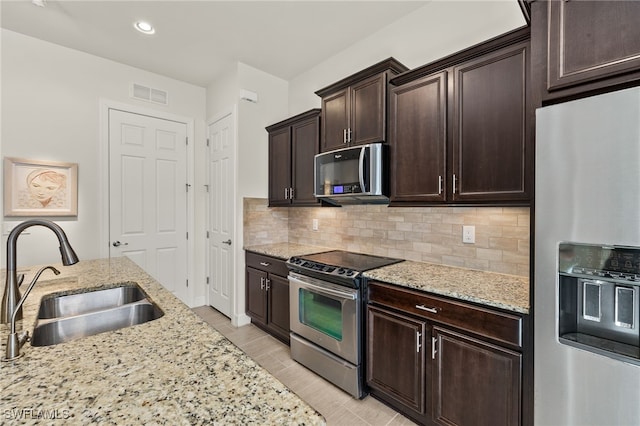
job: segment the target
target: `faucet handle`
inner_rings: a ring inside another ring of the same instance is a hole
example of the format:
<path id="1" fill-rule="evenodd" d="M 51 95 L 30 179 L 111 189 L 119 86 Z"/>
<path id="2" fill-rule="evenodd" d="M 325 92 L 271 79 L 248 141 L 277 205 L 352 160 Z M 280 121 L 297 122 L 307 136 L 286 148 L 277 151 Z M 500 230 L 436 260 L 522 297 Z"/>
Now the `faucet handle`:
<path id="1" fill-rule="evenodd" d="M 21 286 L 24 280 L 24 274 L 19 274 L 17 277 L 18 283 L 18 287 Z"/>

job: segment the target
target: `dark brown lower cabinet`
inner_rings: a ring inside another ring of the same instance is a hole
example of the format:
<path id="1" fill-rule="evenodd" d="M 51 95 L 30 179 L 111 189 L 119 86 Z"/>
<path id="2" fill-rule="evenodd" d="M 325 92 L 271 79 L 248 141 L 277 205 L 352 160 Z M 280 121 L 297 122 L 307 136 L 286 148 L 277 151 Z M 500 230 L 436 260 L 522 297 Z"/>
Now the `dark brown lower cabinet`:
<path id="1" fill-rule="evenodd" d="M 367 384 L 371 394 L 421 424 L 428 425 L 491 426 L 516 426 L 522 424 L 522 317 L 488 309 L 382 283 L 372 282 L 369 286 L 369 301 L 367 307 Z"/>
<path id="2" fill-rule="evenodd" d="M 435 361 L 433 365 L 433 378 L 432 382 L 433 402 L 432 418 L 435 423 L 447 425 L 507 426 L 520 424 L 520 414 L 521 354 L 439 327 L 433 327 L 433 341 L 435 345 Z"/>
<path id="3" fill-rule="evenodd" d="M 250 252 L 246 252 L 246 311 L 253 324 L 263 329 L 289 345 L 289 283 L 287 277 L 287 268 L 284 260 Z"/>
<path id="4" fill-rule="evenodd" d="M 424 342 L 430 340 L 425 334 L 427 326 L 425 322 L 402 315 L 380 308 L 368 306 L 368 342 L 367 382 L 370 387 L 378 390 L 395 401 L 419 413 L 424 413 L 425 397 L 425 365 Z"/>

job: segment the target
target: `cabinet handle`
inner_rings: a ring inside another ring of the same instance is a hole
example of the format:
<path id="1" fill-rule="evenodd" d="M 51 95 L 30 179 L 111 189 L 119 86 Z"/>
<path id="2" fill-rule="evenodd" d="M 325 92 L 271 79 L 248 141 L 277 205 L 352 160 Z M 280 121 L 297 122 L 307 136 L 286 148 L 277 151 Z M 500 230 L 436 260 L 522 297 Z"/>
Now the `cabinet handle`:
<path id="1" fill-rule="evenodd" d="M 435 358 L 437 351 L 436 347 L 437 343 L 437 337 L 432 337 L 432 349 L 431 353 L 432 355 L 432 359 L 435 360 Z"/>
<path id="2" fill-rule="evenodd" d="M 347 129 L 343 129 L 343 144 L 346 144 L 347 142 Z"/>
<path id="3" fill-rule="evenodd" d="M 291 186 L 289 189 L 289 195 L 290 199 L 294 200 L 293 199 L 294 197 L 293 193 L 294 195 L 294 190 Z"/>
<path id="4" fill-rule="evenodd" d="M 443 186 L 443 177 L 441 176 L 439 176 L 438 187 L 438 194 L 440 195 L 442 194 Z"/>
<path id="5" fill-rule="evenodd" d="M 421 341 L 422 333 L 418 332 L 416 332 L 416 353 L 420 353 L 421 346 Z"/>
<path id="6" fill-rule="evenodd" d="M 456 192 L 457 178 L 455 174 L 453 174 L 453 194 L 457 193 Z"/>
<path id="7" fill-rule="evenodd" d="M 270 279 L 267 278 L 265 281 L 265 290 L 268 291 L 270 290 L 270 283 L 271 283 Z"/>
<path id="8" fill-rule="evenodd" d="M 260 265 L 265 266 L 263 267 L 267 267 L 271 265 L 270 264 L 269 262 L 260 262 Z"/>
<path id="9" fill-rule="evenodd" d="M 261 290 L 264 290 L 265 286 L 265 278 L 263 277 L 260 278 L 261 282 Z"/>
<path id="10" fill-rule="evenodd" d="M 289 198 L 288 196 L 288 192 L 289 188 L 284 188 L 284 198 L 285 200 Z"/>
<path id="11" fill-rule="evenodd" d="M 351 139 L 352 131 L 350 128 L 348 128 L 347 133 L 347 142 L 350 143 L 351 143 Z"/>
<path id="12" fill-rule="evenodd" d="M 418 309 L 426 311 L 432 313 L 437 314 L 439 309 L 431 307 L 427 307 L 423 305 L 416 305 L 415 307 Z"/>

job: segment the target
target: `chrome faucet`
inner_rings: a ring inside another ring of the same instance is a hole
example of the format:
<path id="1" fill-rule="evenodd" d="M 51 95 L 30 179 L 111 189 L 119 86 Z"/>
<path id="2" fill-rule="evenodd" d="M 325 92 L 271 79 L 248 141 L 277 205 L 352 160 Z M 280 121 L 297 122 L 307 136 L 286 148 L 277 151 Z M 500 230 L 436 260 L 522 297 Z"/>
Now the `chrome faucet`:
<path id="1" fill-rule="evenodd" d="M 16 331 L 15 323 L 18 312 L 21 312 L 21 307 L 40 276 L 46 269 L 51 269 L 57 276 L 61 272 L 52 266 L 43 267 L 37 272 L 29 286 L 18 302 L 15 309 L 12 314 L 10 324 L 10 333 L 8 336 L 5 351 L 5 356 L 1 361 L 11 361 L 20 357 L 20 349 L 29 339 L 29 332 L 25 331 L 19 334 Z"/>
<path id="2" fill-rule="evenodd" d="M 60 226 L 50 221 L 41 219 L 32 219 L 18 224 L 10 233 L 7 240 L 7 249 L 6 274 L 5 287 L 2 299 L 2 305 L 0 308 L 0 323 L 5 324 L 9 324 L 15 317 L 14 321 L 22 319 L 22 305 L 19 303 L 20 299 L 19 287 L 25 277 L 21 274 L 18 278 L 16 271 L 17 258 L 16 254 L 17 240 L 18 236 L 26 229 L 32 226 L 37 225 L 46 227 L 53 231 L 56 235 L 60 245 L 59 249 L 62 257 L 62 263 L 66 266 L 73 265 L 79 261 L 78 257 L 69 243 L 66 235 Z M 35 284 L 35 279 L 31 284 Z M 35 278 L 39 277 L 39 273 Z"/>

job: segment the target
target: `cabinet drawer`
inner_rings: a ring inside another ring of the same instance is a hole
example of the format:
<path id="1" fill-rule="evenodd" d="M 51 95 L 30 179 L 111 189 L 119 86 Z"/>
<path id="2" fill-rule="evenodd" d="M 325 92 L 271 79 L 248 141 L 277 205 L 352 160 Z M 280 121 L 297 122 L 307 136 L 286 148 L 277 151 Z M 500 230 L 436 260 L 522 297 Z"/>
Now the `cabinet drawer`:
<path id="1" fill-rule="evenodd" d="M 415 291 L 377 282 L 370 282 L 368 287 L 369 297 L 369 303 L 390 307 L 431 321 L 450 325 L 509 345 L 518 348 L 522 348 L 522 317 L 516 314 L 504 313 L 452 300 L 446 299 L 421 292 Z"/>
<path id="2" fill-rule="evenodd" d="M 259 254 L 251 252 L 246 252 L 246 266 L 261 270 L 269 273 L 273 273 L 285 277 L 288 275 L 288 269 L 284 260 L 269 256 Z"/>

